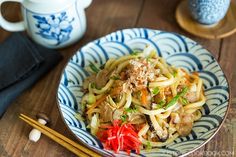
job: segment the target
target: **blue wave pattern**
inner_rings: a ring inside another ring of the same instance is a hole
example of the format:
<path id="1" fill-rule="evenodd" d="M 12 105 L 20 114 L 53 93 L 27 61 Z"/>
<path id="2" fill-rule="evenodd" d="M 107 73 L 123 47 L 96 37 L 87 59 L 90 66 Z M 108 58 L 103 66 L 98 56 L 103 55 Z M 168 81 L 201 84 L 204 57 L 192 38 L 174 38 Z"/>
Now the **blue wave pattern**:
<path id="1" fill-rule="evenodd" d="M 76 119 L 75 114 L 81 114 L 81 109 L 80 102 L 83 94 L 81 91 L 83 81 L 89 74 L 83 69 L 91 63 L 89 62 L 95 62 L 101 65 L 105 63 L 110 58 L 116 58 L 130 53 L 134 50 L 141 50 L 148 44 L 153 46 L 156 50 L 158 54 L 166 59 L 168 63 L 174 66 L 183 68 L 190 72 L 195 71 L 199 72 L 200 76 L 204 82 L 205 94 L 207 98 L 206 103 L 201 111 L 203 115 L 201 119 L 196 122 L 190 135 L 186 137 L 177 138 L 174 142 L 167 146 L 162 148 L 157 148 L 147 151 L 143 150 L 139 155 L 131 153 L 131 156 L 161 156 L 166 157 L 183 155 L 192 150 L 197 148 L 213 135 L 220 125 L 226 114 L 228 108 L 229 96 L 229 88 L 225 76 L 220 67 L 211 54 L 200 45 L 190 39 L 180 35 L 173 33 L 155 30 L 141 28 L 131 29 L 120 30 L 92 42 L 91 42 L 83 47 L 71 58 L 62 75 L 58 93 L 58 101 L 62 115 L 68 126 L 77 137 L 83 142 L 92 147 L 103 152 L 113 153 L 110 151 L 103 150 L 102 144 L 93 136 L 87 132 L 85 123 Z M 126 152 L 121 152 L 119 156 L 127 156 Z"/>

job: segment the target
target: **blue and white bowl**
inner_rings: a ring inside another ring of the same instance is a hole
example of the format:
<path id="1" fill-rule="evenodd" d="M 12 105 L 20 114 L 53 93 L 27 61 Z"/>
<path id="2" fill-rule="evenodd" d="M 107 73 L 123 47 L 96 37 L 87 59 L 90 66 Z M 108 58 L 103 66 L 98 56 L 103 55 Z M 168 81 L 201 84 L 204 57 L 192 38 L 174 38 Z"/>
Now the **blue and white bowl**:
<path id="1" fill-rule="evenodd" d="M 190 135 L 178 138 L 172 143 L 164 147 L 152 149 L 148 151 L 144 150 L 138 155 L 133 152 L 132 151 L 131 156 L 160 156 L 165 157 L 180 156 L 184 156 L 194 151 L 203 145 L 212 138 L 221 126 L 226 116 L 229 106 L 229 86 L 225 76 L 219 65 L 210 52 L 194 41 L 188 38 L 178 34 L 156 30 L 141 28 L 137 28 L 133 29 L 126 29 L 115 32 L 89 43 L 81 48 L 69 61 L 62 74 L 58 90 L 58 102 L 60 111 L 65 122 L 68 127 L 78 139 L 91 148 L 107 155 L 114 155 L 112 151 L 104 150 L 100 141 L 90 134 L 86 127 L 86 123 L 75 118 L 76 114 L 81 114 L 81 109 L 80 102 L 83 94 L 81 91 L 83 80 L 89 75 L 84 68 L 92 62 L 96 62 L 102 65 L 110 58 L 116 58 L 130 53 L 135 49 L 141 50 L 148 44 L 156 48 L 158 55 L 164 57 L 168 63 L 177 67 L 182 67 L 190 72 L 195 71 L 199 72 L 200 76 L 204 82 L 205 93 L 207 100 L 201 111 L 203 115 L 201 119 L 194 123 L 193 129 Z M 127 152 L 120 152 L 119 155 L 126 156 Z"/>
<path id="2" fill-rule="evenodd" d="M 226 14 L 230 5 L 230 0 L 188 0 L 188 4 L 189 10 L 193 18 L 197 21 L 202 24 L 209 25 L 215 24 L 222 20 Z"/>

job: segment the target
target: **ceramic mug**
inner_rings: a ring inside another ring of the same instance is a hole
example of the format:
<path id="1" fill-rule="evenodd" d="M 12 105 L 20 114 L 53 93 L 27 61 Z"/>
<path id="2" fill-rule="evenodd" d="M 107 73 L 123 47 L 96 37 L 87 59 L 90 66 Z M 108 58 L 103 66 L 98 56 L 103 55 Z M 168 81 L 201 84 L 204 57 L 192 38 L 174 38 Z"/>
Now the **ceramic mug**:
<path id="1" fill-rule="evenodd" d="M 69 45 L 75 42 L 83 36 L 85 32 L 86 28 L 86 19 L 84 9 L 89 6 L 92 0 L 0 0 L 0 8 L 3 2 L 12 1 L 21 3 L 21 10 L 23 21 L 14 23 L 7 21 L 3 18 L 0 10 L 0 23 L 1 27 L 9 31 L 22 31 L 26 30 L 28 34 L 33 40 L 42 45 L 49 48 L 61 48 Z"/>
<path id="2" fill-rule="evenodd" d="M 209 25 L 215 24 L 217 23 L 224 18 L 230 5 L 230 0 L 188 0 L 188 7 L 191 14 L 194 19 L 198 22 L 202 24 Z"/>

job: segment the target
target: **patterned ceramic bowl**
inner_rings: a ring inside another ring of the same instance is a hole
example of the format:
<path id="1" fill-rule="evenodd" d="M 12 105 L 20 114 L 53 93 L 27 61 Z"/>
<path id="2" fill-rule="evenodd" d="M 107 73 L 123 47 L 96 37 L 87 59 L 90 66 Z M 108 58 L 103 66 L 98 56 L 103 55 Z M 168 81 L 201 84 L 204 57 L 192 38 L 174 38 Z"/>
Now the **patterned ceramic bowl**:
<path id="1" fill-rule="evenodd" d="M 205 93 L 207 100 L 201 111 L 203 116 L 196 122 L 194 124 L 191 134 L 186 137 L 177 138 L 174 142 L 165 147 L 152 149 L 148 151 L 144 150 L 138 155 L 133 153 L 132 151 L 131 156 L 160 156 L 164 157 L 179 156 L 183 156 L 197 149 L 211 139 L 220 128 L 226 116 L 229 106 L 229 87 L 225 76 L 216 60 L 213 57 L 208 51 L 194 41 L 186 37 L 173 33 L 155 30 L 139 28 L 140 29 L 128 29 L 117 31 L 99 39 L 89 43 L 81 48 L 70 60 L 63 72 L 58 90 L 58 102 L 62 117 L 68 127 L 80 141 L 93 149 L 108 155 L 114 155 L 112 151 L 104 150 L 100 141 L 90 134 L 86 127 L 86 123 L 75 118 L 75 114 L 81 114 L 81 110 L 80 101 L 83 94 L 81 88 L 83 81 L 88 75 L 84 67 L 89 65 L 90 62 L 96 62 L 102 65 L 110 58 L 116 58 L 132 52 L 132 50 L 137 49 L 141 50 L 148 44 L 156 48 L 158 55 L 164 57 L 168 62 L 177 67 L 182 67 L 189 71 L 198 71 L 204 82 Z M 126 156 L 127 152 L 120 152 L 120 155 Z"/>
<path id="2" fill-rule="evenodd" d="M 230 4 L 230 0 L 188 0 L 189 10 L 193 18 L 197 21 L 202 24 L 209 25 L 217 23 L 222 19 L 223 19 L 226 14 Z"/>

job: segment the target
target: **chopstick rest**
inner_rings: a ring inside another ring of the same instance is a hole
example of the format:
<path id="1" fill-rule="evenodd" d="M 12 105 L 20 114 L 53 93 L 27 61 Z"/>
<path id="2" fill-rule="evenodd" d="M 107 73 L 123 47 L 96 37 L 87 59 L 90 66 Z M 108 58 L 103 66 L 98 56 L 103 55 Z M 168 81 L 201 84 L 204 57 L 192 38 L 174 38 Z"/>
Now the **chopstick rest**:
<path id="1" fill-rule="evenodd" d="M 78 156 L 85 157 L 90 156 L 97 157 L 101 157 L 101 155 L 79 144 L 66 137 L 52 129 L 48 127 L 43 125 L 27 116 L 23 114 L 20 114 L 19 118 L 21 119 L 30 125 L 39 130 L 44 134 L 53 140 L 66 148 Z"/>
<path id="2" fill-rule="evenodd" d="M 38 129 L 34 128 L 33 128 L 29 134 L 29 140 L 34 141 L 32 142 L 37 142 L 40 138 L 41 137 L 41 133 Z M 43 125 L 45 125 L 49 123 L 50 123 L 50 118 L 45 114 L 41 112 L 37 114 L 36 117 L 37 118 L 39 123 Z"/>

